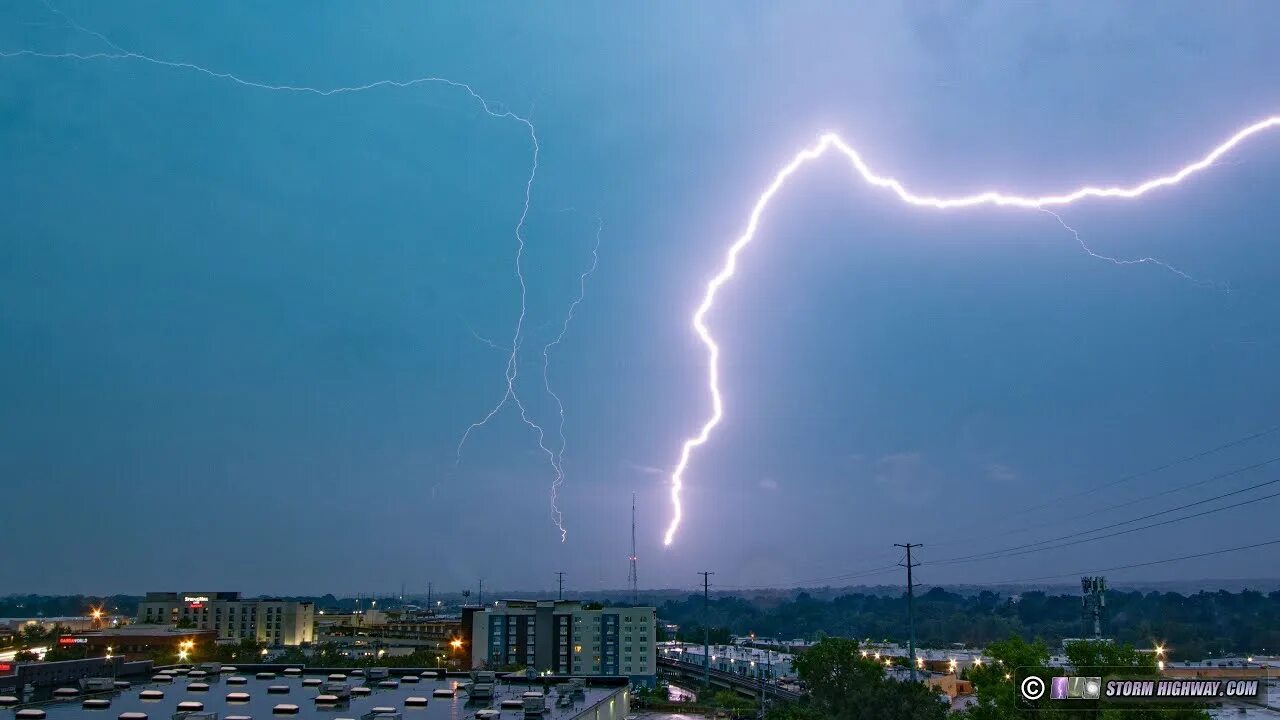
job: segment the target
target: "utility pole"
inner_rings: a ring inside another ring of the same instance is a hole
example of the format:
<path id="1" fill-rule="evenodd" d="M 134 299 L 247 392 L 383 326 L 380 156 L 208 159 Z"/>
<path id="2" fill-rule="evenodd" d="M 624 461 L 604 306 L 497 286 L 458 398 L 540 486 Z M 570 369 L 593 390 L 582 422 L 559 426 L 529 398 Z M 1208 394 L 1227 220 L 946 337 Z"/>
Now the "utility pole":
<path id="1" fill-rule="evenodd" d="M 906 561 L 908 590 L 907 594 L 908 606 L 909 636 L 908 640 L 910 675 L 912 682 L 917 681 L 917 668 L 915 650 L 914 616 L 913 611 L 913 586 L 912 569 L 914 565 L 911 556 L 911 549 L 921 547 L 921 544 L 905 543 L 907 544 L 893 544 L 897 547 L 906 548 Z"/>
<path id="2" fill-rule="evenodd" d="M 434 607 L 432 599 L 432 582 L 428 581 L 427 586 L 427 606 L 429 611 L 434 614 Z"/>
<path id="3" fill-rule="evenodd" d="M 635 494 L 633 491 L 632 495 L 631 518 L 631 552 L 629 558 L 630 563 L 629 576 L 629 583 L 631 588 L 632 600 L 632 606 L 638 606 L 638 581 L 637 564 L 636 541 L 636 501 Z"/>
<path id="4" fill-rule="evenodd" d="M 709 576 L 716 573 L 709 571 L 704 571 L 697 573 L 704 576 L 704 614 L 703 618 L 704 634 L 704 651 L 703 655 L 704 673 L 704 684 L 706 689 L 709 693 L 710 687 L 709 672 L 710 668 L 709 641 Z"/>
<path id="5" fill-rule="evenodd" d="M 563 578 L 565 574 L 563 571 L 556 573 L 558 577 L 558 599 L 563 601 Z"/>
<path id="6" fill-rule="evenodd" d="M 483 578 L 479 578 L 478 606 L 483 607 L 484 606 L 483 595 Z"/>

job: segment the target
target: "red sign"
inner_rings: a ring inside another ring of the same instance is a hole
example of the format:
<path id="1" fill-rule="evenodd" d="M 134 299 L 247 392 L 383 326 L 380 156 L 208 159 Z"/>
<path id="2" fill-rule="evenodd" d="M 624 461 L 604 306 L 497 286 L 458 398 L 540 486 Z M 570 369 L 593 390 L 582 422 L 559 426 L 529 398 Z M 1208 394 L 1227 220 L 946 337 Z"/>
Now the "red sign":
<path id="1" fill-rule="evenodd" d="M 87 644 L 88 639 L 84 637 L 63 636 L 58 639 L 58 644 L 63 646 L 81 644 Z"/>
<path id="2" fill-rule="evenodd" d="M 14 668 L 14 664 L 7 662 L 0 662 L 0 673 L 9 673 L 13 672 Z"/>

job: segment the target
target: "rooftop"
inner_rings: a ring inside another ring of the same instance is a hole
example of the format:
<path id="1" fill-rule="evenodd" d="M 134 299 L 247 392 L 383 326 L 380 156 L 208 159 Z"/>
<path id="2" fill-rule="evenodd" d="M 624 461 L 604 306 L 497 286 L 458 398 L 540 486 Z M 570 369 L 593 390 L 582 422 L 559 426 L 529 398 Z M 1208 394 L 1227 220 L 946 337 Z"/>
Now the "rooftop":
<path id="1" fill-rule="evenodd" d="M 144 713 L 153 720 L 165 720 L 175 713 L 180 702 L 200 702 L 205 712 L 217 713 L 219 717 L 238 715 L 264 720 L 274 717 L 273 708 L 281 703 L 298 706 L 298 717 L 359 718 L 377 707 L 391 707 L 415 720 L 441 720 L 473 717 L 475 711 L 487 707 L 497 708 L 502 700 L 517 700 L 530 689 L 542 689 L 540 684 L 497 682 L 492 702 L 470 702 L 466 694 L 456 690 L 459 683 L 470 682 L 468 677 L 432 678 L 404 670 L 393 671 L 388 679 L 399 681 L 396 687 L 381 687 L 380 681 L 352 675 L 344 681 L 355 687 L 368 685 L 371 692 L 338 704 L 317 706 L 316 697 L 322 693 L 316 682 L 328 680 L 329 672 L 321 672 L 292 676 L 281 673 L 270 679 L 258 679 L 254 670 L 247 666 L 237 670 L 193 679 L 178 674 L 172 682 L 135 682 L 131 688 L 120 691 L 80 696 L 73 699 L 22 706 L 43 708 L 49 720 L 79 720 L 86 715 L 81 703 L 84 697 L 107 698 L 111 703 L 106 717 L 115 717 L 124 712 Z M 579 700 L 573 708 L 555 708 L 556 685 L 548 693 L 547 720 L 574 720 L 602 701 L 607 704 L 612 694 L 625 690 L 625 686 L 588 686 L 583 700 Z M 163 693 L 163 699 L 142 700 L 140 692 L 157 690 Z M 228 702 L 228 693 L 248 693 L 247 702 Z M 425 707 L 418 704 L 406 704 L 409 698 L 427 699 Z M 523 715 L 514 710 L 502 712 L 504 717 L 517 718 Z M 15 709 L 0 710 L 0 718 L 11 718 Z M 267 692 L 270 686 L 287 687 L 287 692 Z M 244 678 L 244 684 L 227 684 L 230 677 Z M 188 684 L 207 684 L 206 690 L 192 690 Z M 449 697 L 435 697 L 436 690 L 452 692 Z M 407 675 L 415 679 L 409 682 L 403 680 Z"/>

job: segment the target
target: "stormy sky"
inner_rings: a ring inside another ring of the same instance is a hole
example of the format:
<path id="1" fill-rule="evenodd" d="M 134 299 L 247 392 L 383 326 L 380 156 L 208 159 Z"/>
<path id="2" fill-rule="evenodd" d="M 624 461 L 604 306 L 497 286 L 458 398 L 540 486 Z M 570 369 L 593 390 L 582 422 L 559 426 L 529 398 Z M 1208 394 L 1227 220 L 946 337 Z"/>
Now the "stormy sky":
<path id="1" fill-rule="evenodd" d="M 1033 194 L 1162 174 L 1199 156 L 1240 127 L 1277 111 L 1280 7 L 1264 3 L 709 3 L 547 4 L 57 2 L 17 0 L 0 7 L 0 52 L 116 53 L 67 17 L 127 50 L 267 84 L 331 88 L 433 76 L 459 81 L 536 125 L 541 151 L 525 230 L 527 305 L 517 391 L 557 446 L 558 410 L 542 386 L 542 347 L 558 334 L 601 225 L 598 268 L 547 373 L 565 407 L 564 543 L 549 516 L 550 467 L 516 408 L 507 407 L 455 454 L 461 434 L 499 401 L 521 293 L 512 262 L 533 145 L 519 122 L 491 117 L 464 91 L 439 82 L 326 96 L 254 88 L 185 68 L 136 59 L 0 57 L 0 539 L 0 591 L 109 593 L 169 589 L 352 593 L 423 587 L 553 588 L 556 570 L 578 591 L 626 585 L 631 493 L 637 494 L 640 585 L 691 588 L 706 568 L 720 587 L 900 582 L 901 572 L 863 575 L 899 560 L 892 543 L 921 542 L 922 583 L 997 582 L 1110 568 L 1274 540 L 1280 461 L 1280 311 L 1280 131 L 1258 136 L 1192 182 L 1130 202 L 1087 201 L 1059 213 L 1099 255 L 1158 258 L 1191 275 L 1091 258 L 1055 218 L 1031 210 L 916 210 L 862 184 L 833 156 L 809 166 L 778 196 L 708 320 L 722 345 L 726 417 L 687 473 L 685 522 L 673 546 L 663 549 L 668 475 L 682 442 L 709 414 L 705 357 L 688 319 L 757 196 L 783 162 L 823 131 L 839 131 L 876 167 L 927 193 L 951 194 L 994 187 Z M 1275 546 L 1106 573 L 1116 579 L 1233 578 L 1272 575 Z M 1251 490 L 1106 531 L 1113 532 L 1247 501 L 1239 507 L 1072 546 L 963 563 L 945 560 L 1035 544 L 1257 486 Z"/>

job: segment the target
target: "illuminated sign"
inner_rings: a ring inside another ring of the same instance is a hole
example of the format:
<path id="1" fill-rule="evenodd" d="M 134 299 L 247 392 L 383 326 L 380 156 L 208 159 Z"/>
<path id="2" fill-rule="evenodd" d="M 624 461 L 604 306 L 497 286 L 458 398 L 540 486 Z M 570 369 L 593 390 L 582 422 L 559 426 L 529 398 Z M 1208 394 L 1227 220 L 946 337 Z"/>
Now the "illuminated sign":
<path id="1" fill-rule="evenodd" d="M 89 638 L 83 637 L 62 636 L 58 640 L 58 644 L 62 646 L 82 644 L 87 644 Z"/>
<path id="2" fill-rule="evenodd" d="M 7 662 L 0 662 L 0 673 L 9 673 L 13 672 L 14 668 L 14 664 Z"/>
<path id="3" fill-rule="evenodd" d="M 201 603 L 208 602 L 210 599 L 206 596 L 185 596 L 183 601 L 190 603 Z"/>

